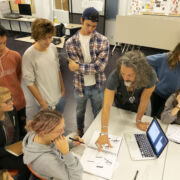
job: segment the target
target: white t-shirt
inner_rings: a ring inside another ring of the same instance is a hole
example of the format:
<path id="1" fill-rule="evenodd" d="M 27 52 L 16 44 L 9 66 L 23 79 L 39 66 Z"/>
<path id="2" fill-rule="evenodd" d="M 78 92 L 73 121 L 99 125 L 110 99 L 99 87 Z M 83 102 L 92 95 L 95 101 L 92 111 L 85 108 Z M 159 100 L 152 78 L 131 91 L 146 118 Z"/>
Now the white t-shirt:
<path id="1" fill-rule="evenodd" d="M 92 35 L 86 36 L 85 36 L 79 33 L 79 39 L 81 44 L 81 48 L 84 59 L 84 63 L 91 63 L 91 59 L 90 52 L 89 44 L 91 36 Z M 96 82 L 95 75 L 84 75 L 84 86 L 91 86 L 95 84 L 96 84 Z"/>

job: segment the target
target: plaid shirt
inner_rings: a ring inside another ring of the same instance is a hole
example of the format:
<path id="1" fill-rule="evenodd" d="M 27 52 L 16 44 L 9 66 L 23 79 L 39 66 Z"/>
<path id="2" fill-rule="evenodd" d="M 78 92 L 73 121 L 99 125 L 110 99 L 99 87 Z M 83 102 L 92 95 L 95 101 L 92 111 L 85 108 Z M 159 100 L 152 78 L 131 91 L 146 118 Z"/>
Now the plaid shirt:
<path id="1" fill-rule="evenodd" d="M 96 86 L 101 87 L 104 82 L 106 79 L 104 72 L 104 70 L 106 66 L 108 61 L 109 49 L 109 44 L 107 38 L 96 31 L 94 31 L 91 37 L 89 45 L 90 50 L 91 62 L 92 63 L 86 64 L 85 65 L 84 60 L 81 48 L 81 44 L 79 38 L 79 32 L 78 32 L 69 39 L 67 40 L 66 45 L 66 50 L 69 58 L 73 60 L 77 63 L 79 64 L 79 70 L 74 72 L 74 86 L 77 91 L 78 91 L 80 96 L 83 96 L 84 92 L 84 75 L 95 75 L 96 82 Z"/>

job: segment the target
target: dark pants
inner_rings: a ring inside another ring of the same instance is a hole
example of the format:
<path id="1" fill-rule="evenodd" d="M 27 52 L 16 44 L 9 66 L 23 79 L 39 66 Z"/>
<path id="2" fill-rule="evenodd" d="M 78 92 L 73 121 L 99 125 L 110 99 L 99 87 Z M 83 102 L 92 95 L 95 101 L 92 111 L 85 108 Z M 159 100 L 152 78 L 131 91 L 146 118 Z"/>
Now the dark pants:
<path id="1" fill-rule="evenodd" d="M 30 176 L 31 173 L 28 168 L 23 162 L 23 155 L 22 155 L 18 157 L 17 157 L 13 155 L 9 154 L 9 155 L 2 157 L 0 157 L 0 169 L 6 169 L 19 170 L 19 172 L 17 176 L 16 177 L 17 180 L 28 180 Z"/>
<path id="2" fill-rule="evenodd" d="M 152 117 L 156 117 L 160 119 L 161 114 L 164 109 L 165 103 L 166 101 L 167 100 L 162 98 L 154 92 L 153 93 L 151 97 L 151 115 Z"/>
<path id="3" fill-rule="evenodd" d="M 24 137 L 26 134 L 25 126 L 26 124 L 26 108 L 25 107 L 23 108 L 18 111 L 17 110 L 17 114 L 19 122 L 20 136 L 20 137 Z"/>

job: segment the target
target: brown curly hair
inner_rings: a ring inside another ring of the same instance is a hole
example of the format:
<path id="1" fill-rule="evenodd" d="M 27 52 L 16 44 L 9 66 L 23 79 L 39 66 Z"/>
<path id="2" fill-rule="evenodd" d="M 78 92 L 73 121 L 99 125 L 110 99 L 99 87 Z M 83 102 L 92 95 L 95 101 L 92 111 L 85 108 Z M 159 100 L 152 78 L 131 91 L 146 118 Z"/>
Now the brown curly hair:
<path id="1" fill-rule="evenodd" d="M 176 64 L 177 66 L 179 62 L 179 60 L 178 56 L 180 55 L 180 44 L 179 42 L 171 53 L 169 53 L 169 56 L 168 63 L 171 69 L 175 68 Z"/>
<path id="2" fill-rule="evenodd" d="M 52 22 L 47 19 L 39 18 L 37 19 L 32 23 L 31 28 L 31 37 L 36 41 L 43 39 L 47 34 L 51 34 L 52 36 L 56 34 L 55 28 Z"/>

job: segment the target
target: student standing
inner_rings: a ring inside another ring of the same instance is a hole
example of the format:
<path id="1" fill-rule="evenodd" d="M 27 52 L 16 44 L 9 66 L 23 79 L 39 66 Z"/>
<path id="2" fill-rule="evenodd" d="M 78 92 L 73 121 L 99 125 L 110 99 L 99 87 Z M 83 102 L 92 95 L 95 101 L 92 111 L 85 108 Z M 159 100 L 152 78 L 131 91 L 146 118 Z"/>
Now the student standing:
<path id="1" fill-rule="evenodd" d="M 16 108 L 17 112 L 18 120 L 19 118 L 20 134 L 21 136 L 25 136 L 26 132 L 24 128 L 24 127 L 26 123 L 26 107 L 25 109 L 26 104 L 24 94 L 21 86 L 22 74 L 22 59 L 21 55 L 17 52 L 9 49 L 6 46 L 7 37 L 7 33 L 6 29 L 2 26 L 0 24 L 0 85 L 8 88 L 12 94 L 13 100 L 13 102 Z"/>
<path id="2" fill-rule="evenodd" d="M 55 109 L 59 111 L 59 112 L 63 113 L 65 104 L 65 100 L 64 98 L 65 94 L 65 90 L 60 68 L 57 50 L 55 46 L 51 43 L 52 41 L 52 36 L 55 35 L 55 28 L 49 20 L 45 19 L 37 19 L 32 23 L 31 30 L 32 34 L 31 35 L 35 42 L 33 45 L 26 50 L 23 56 L 23 76 L 25 83 L 30 91 L 37 101 L 42 109 L 48 109 L 46 108 Z"/>
<path id="3" fill-rule="evenodd" d="M 158 81 L 156 85 L 155 91 L 153 93 L 151 97 L 151 110 L 152 108 L 151 115 L 152 117 L 156 116 L 156 117 L 160 118 L 162 112 L 166 101 L 170 95 L 180 88 L 180 43 L 178 43 L 172 52 L 166 53 L 158 54 L 147 56 L 147 59 L 157 73 Z"/>
<path id="4" fill-rule="evenodd" d="M 83 136 L 84 132 L 84 121 L 87 101 L 90 98 L 94 119 L 102 107 L 103 95 L 103 90 L 102 86 L 105 80 L 106 80 L 104 72 L 106 66 L 108 61 L 109 49 L 109 44 L 107 38 L 99 33 L 95 30 L 97 26 L 99 19 L 99 13 L 95 8 L 91 7 L 86 9 L 85 9 L 82 15 L 81 20 L 82 26 L 80 30 L 66 42 L 66 48 L 68 56 L 69 66 L 70 71 L 74 72 L 74 94 L 76 101 L 77 105 L 76 110 L 76 116 L 78 132 L 79 136 Z"/>

